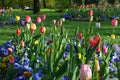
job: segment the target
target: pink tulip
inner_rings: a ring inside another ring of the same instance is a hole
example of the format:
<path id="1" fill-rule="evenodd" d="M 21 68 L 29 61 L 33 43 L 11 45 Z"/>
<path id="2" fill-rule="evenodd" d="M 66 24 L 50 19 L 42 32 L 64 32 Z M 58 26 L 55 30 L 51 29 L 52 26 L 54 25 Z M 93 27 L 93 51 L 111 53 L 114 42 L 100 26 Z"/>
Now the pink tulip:
<path id="1" fill-rule="evenodd" d="M 92 78 L 92 72 L 89 66 L 90 65 L 84 64 L 83 64 L 80 69 L 80 80 L 88 80 Z"/>
<path id="2" fill-rule="evenodd" d="M 104 54 L 107 53 L 108 49 L 108 47 L 104 46 L 103 47 L 103 51 L 102 51 Z"/>
<path id="3" fill-rule="evenodd" d="M 13 11 L 13 8 L 11 6 L 9 9 L 10 13 L 14 12 Z"/>
<path id="4" fill-rule="evenodd" d="M 112 26 L 116 27 L 118 24 L 118 20 L 113 19 L 111 22 L 112 24 Z"/>
<path id="5" fill-rule="evenodd" d="M 41 23 L 41 21 L 42 21 L 40 17 L 37 17 L 36 20 L 37 23 Z"/>
<path id="6" fill-rule="evenodd" d="M 42 33 L 45 33 L 46 31 L 46 29 L 43 25 L 40 29 L 41 34 Z"/>
<path id="7" fill-rule="evenodd" d="M 15 61 L 13 56 L 12 56 L 9 57 L 9 61 L 12 65 Z"/>
<path id="8" fill-rule="evenodd" d="M 31 22 L 31 17 L 27 15 L 26 18 L 26 22 L 29 22 L 27 23 Z"/>
<path id="9" fill-rule="evenodd" d="M 93 10 L 90 10 L 89 13 L 90 16 L 93 16 Z"/>
<path id="10" fill-rule="evenodd" d="M 54 24 L 56 24 L 56 20 L 52 20 L 52 24 L 56 25 Z"/>
<path id="11" fill-rule="evenodd" d="M 84 34 L 78 33 L 77 37 L 79 38 L 77 39 L 82 39 L 83 35 Z"/>
<path id="12" fill-rule="evenodd" d="M 45 20 L 46 19 L 46 15 L 45 14 L 41 14 L 41 16 L 40 16 L 42 20 Z"/>

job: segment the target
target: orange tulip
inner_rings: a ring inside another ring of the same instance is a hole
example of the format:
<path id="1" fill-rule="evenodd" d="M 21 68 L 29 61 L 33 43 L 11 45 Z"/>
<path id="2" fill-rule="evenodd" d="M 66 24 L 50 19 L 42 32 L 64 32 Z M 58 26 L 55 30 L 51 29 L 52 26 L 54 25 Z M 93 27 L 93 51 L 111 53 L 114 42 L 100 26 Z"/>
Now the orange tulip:
<path id="1" fill-rule="evenodd" d="M 22 29 L 18 28 L 16 30 L 17 35 L 20 36 L 21 32 L 21 30 Z"/>
<path id="2" fill-rule="evenodd" d="M 42 33 L 45 33 L 46 31 L 46 29 L 43 25 L 40 29 L 41 34 Z"/>
<path id="3" fill-rule="evenodd" d="M 20 42 L 20 46 L 24 47 L 25 45 L 25 44 L 23 40 Z"/>
<path id="4" fill-rule="evenodd" d="M 24 72 L 23 72 L 26 77 L 30 77 L 30 72 L 26 71 Z"/>
<path id="5" fill-rule="evenodd" d="M 30 28 L 32 31 L 36 30 L 36 24 L 35 23 L 31 23 Z"/>

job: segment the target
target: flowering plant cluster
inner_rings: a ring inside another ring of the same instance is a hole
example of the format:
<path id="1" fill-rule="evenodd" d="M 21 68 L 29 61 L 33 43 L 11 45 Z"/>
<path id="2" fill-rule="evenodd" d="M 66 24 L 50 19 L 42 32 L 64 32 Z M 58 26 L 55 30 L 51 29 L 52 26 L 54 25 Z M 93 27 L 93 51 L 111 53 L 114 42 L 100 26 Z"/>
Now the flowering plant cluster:
<path id="1" fill-rule="evenodd" d="M 26 27 L 20 27 L 16 29 L 16 33 L 13 37 L 12 41 L 7 42 L 0 46 L 0 79 L 15 80 L 80 80 L 96 80 L 98 79 L 103 80 L 111 78 L 120 79 L 120 75 L 119 77 L 120 71 L 120 46 L 117 44 L 113 44 L 102 41 L 101 36 L 98 34 L 92 34 L 92 28 L 90 25 L 88 29 L 89 30 L 84 33 L 80 33 L 78 28 L 77 30 L 76 28 L 75 34 L 71 35 L 64 27 L 63 24 L 65 20 L 64 18 L 61 19 L 57 21 L 56 20 L 52 20 L 53 27 L 48 36 L 46 33 L 48 28 L 42 24 L 40 27 L 37 27 L 36 23 L 32 22 L 31 17 L 28 15 L 25 17 Z M 43 14 L 35 20 L 39 23 L 45 20 L 47 15 Z M 119 21 L 115 20 L 111 22 L 113 26 L 117 27 L 118 22 Z M 94 11 L 90 10 L 89 15 L 91 17 L 93 16 L 93 12 Z M 35 36 L 36 30 L 39 28 L 39 34 Z M 111 39 L 115 39 L 115 35 L 111 35 Z M 19 17 L 16 17 L 16 20 L 19 20 Z M 90 17 L 90 22 L 92 21 Z"/>

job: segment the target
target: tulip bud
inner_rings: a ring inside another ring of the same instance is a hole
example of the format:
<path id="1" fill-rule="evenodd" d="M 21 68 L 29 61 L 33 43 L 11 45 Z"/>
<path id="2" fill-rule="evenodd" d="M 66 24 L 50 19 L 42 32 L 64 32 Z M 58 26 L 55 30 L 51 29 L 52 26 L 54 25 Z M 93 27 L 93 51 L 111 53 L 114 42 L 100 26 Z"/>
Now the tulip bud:
<path id="1" fill-rule="evenodd" d="M 61 21 L 57 21 L 57 25 L 58 27 L 62 26 L 62 22 Z"/>
<path id="2" fill-rule="evenodd" d="M 46 31 L 46 29 L 43 25 L 40 29 L 41 34 L 42 33 L 45 33 Z"/>
<path id="3" fill-rule="evenodd" d="M 98 28 L 102 27 L 101 26 L 99 22 L 97 23 L 96 24 L 97 29 Z"/>
<path id="4" fill-rule="evenodd" d="M 77 39 L 82 39 L 83 35 L 84 34 L 78 33 L 77 37 L 79 38 Z"/>
<path id="5" fill-rule="evenodd" d="M 111 22 L 112 24 L 112 26 L 116 27 L 118 24 L 118 20 L 113 19 Z"/>
<path id="6" fill-rule="evenodd" d="M 103 47 L 103 51 L 102 51 L 104 54 L 107 53 L 108 49 L 108 47 L 104 46 Z"/>
<path id="7" fill-rule="evenodd" d="M 26 77 L 30 77 L 30 72 L 26 71 L 24 72 L 23 72 Z"/>
<path id="8" fill-rule="evenodd" d="M 111 34 L 111 39 L 115 39 L 115 35 L 113 34 Z"/>
<path id="9" fill-rule="evenodd" d="M 16 16 L 15 20 L 18 21 L 20 20 L 20 16 Z"/>
<path id="10" fill-rule="evenodd" d="M 20 42 L 20 46 L 24 47 L 25 45 L 25 44 L 23 40 Z"/>
<path id="11" fill-rule="evenodd" d="M 14 12 L 13 11 L 12 7 L 9 8 L 10 13 Z"/>
<path id="12" fill-rule="evenodd" d="M 21 29 L 19 28 L 16 29 L 16 33 L 19 37 L 21 33 Z"/>
<path id="13" fill-rule="evenodd" d="M 93 16 L 93 10 L 90 10 L 89 13 L 90 16 Z"/>
<path id="14" fill-rule="evenodd" d="M 9 61 L 12 65 L 15 61 L 13 56 L 12 56 L 9 57 Z"/>
<path id="15" fill-rule="evenodd" d="M 98 71 L 96 72 L 100 71 L 100 68 L 98 60 L 95 60 L 95 66 L 94 64 L 95 71 Z"/>
<path id="16" fill-rule="evenodd" d="M 41 16 L 40 16 L 42 20 L 45 20 L 46 19 L 46 15 L 45 14 L 41 14 Z"/>
<path id="17" fill-rule="evenodd" d="M 36 24 L 35 23 L 31 23 L 30 25 L 30 29 L 33 31 L 36 30 Z"/>
<path id="18" fill-rule="evenodd" d="M 52 24 L 56 25 L 54 24 L 56 24 L 56 20 L 52 20 Z"/>
<path id="19" fill-rule="evenodd" d="M 92 77 L 92 72 L 89 66 L 90 65 L 84 64 L 82 66 L 81 64 L 80 73 L 80 80 L 90 80 Z"/>
<path id="20" fill-rule="evenodd" d="M 41 23 L 41 21 L 42 21 L 40 17 L 37 17 L 36 20 L 37 23 Z"/>
<path id="21" fill-rule="evenodd" d="M 31 17 L 27 15 L 25 18 L 26 18 L 26 22 L 28 23 L 31 22 Z"/>
<path id="22" fill-rule="evenodd" d="M 11 53 L 13 52 L 13 49 L 12 48 L 8 48 L 8 52 Z"/>

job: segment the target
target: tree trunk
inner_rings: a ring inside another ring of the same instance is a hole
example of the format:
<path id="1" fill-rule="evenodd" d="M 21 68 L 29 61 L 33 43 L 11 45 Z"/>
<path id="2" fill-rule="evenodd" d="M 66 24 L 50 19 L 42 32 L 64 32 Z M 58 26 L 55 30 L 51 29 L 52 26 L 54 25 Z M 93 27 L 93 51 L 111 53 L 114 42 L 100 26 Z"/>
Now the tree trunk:
<path id="1" fill-rule="evenodd" d="M 40 0 L 34 0 L 33 5 L 33 13 L 39 13 L 40 9 Z"/>
<path id="2" fill-rule="evenodd" d="M 5 7 L 5 0 L 2 0 L 2 7 L 6 8 Z"/>
<path id="3" fill-rule="evenodd" d="M 46 0 L 43 0 L 43 5 L 45 9 L 46 7 Z"/>

